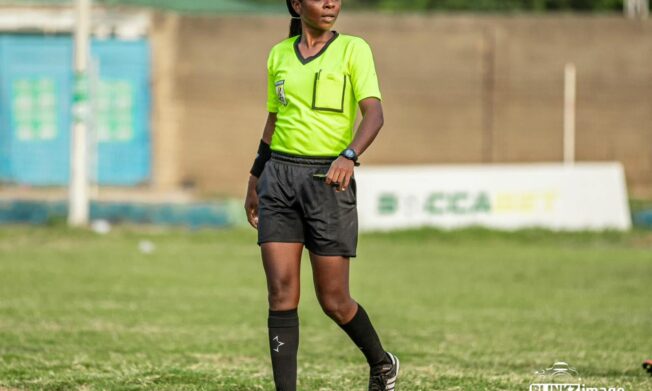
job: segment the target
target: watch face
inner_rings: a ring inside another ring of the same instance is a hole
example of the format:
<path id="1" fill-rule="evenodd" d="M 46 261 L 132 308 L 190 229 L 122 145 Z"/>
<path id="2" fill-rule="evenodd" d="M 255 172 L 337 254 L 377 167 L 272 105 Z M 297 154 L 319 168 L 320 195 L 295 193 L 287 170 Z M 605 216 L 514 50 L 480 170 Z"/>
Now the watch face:
<path id="1" fill-rule="evenodd" d="M 348 149 L 345 152 L 345 156 L 350 159 L 353 159 L 355 155 L 355 154 L 352 150 Z"/>

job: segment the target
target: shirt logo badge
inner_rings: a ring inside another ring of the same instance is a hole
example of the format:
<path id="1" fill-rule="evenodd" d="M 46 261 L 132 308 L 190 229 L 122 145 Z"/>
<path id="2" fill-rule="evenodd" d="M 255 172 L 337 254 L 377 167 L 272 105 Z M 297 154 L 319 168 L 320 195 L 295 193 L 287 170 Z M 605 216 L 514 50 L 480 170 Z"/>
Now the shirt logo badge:
<path id="1" fill-rule="evenodd" d="M 276 82 L 275 81 L 276 92 L 279 102 L 285 106 L 287 106 L 287 101 L 284 88 L 285 80 L 281 80 Z"/>

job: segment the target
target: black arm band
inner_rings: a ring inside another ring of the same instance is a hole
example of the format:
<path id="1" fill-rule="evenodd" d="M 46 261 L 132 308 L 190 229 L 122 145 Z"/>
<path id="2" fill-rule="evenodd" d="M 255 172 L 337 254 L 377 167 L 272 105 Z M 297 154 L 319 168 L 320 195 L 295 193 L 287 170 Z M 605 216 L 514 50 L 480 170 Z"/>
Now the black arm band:
<path id="1" fill-rule="evenodd" d="M 262 173 L 266 163 L 271 157 L 271 152 L 270 145 L 266 143 L 261 139 L 260 142 L 257 155 L 252 167 L 250 171 L 250 174 L 256 177 L 260 177 Z"/>

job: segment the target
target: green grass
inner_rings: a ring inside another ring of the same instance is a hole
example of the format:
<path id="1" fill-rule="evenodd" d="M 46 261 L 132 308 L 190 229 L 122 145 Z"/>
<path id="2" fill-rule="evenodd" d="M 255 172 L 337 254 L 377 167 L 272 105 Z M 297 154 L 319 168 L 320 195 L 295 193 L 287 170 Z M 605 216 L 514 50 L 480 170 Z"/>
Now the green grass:
<path id="1" fill-rule="evenodd" d="M 577 369 L 588 386 L 623 386 L 627 391 L 652 390 L 652 379 L 639 368 L 643 359 L 652 358 L 651 327 L 652 233 L 559 234 L 535 230 L 516 233 L 501 233 L 474 229 L 455 232 L 426 230 L 360 236 L 359 257 L 352 262 L 352 295 L 366 307 L 387 349 L 397 354 L 403 362 L 399 390 L 527 390 L 534 370 L 548 367 L 555 361 L 566 361 Z M 265 281 L 253 230 L 187 232 L 123 227 L 105 236 L 62 228 L 7 227 L 0 229 L 0 388 L 61 390 L 140 389 L 185 390 L 273 390 L 267 343 Z M 312 286 L 310 264 L 305 256 L 302 269 L 301 338 L 299 357 L 299 390 L 365 390 L 367 369 L 362 355 L 318 306 Z M 156 244 L 155 252 L 146 256 L 138 251 L 138 241 L 145 239 Z"/>

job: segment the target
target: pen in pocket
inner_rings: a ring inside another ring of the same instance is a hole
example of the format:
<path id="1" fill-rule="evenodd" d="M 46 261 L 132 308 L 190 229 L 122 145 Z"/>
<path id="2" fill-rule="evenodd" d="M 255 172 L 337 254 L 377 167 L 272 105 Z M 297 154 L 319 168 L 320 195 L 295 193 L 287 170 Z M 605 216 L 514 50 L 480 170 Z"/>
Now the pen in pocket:
<path id="1" fill-rule="evenodd" d="M 313 179 L 317 179 L 323 181 L 325 181 L 328 175 L 320 173 L 316 173 L 314 174 L 313 175 Z M 334 182 L 330 184 L 331 186 L 335 187 L 339 186 L 339 183 L 336 183 Z"/>

